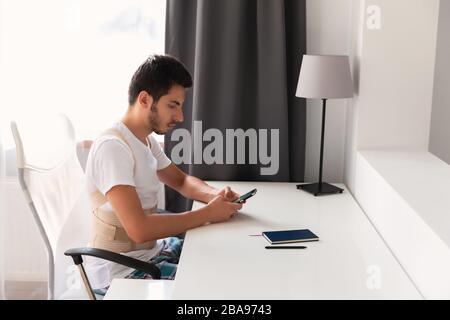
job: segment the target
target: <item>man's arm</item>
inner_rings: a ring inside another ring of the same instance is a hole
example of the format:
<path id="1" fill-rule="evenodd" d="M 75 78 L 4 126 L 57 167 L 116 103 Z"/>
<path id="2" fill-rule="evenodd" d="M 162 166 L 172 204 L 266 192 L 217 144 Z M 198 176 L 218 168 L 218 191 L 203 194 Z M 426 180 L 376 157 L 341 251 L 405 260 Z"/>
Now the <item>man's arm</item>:
<path id="1" fill-rule="evenodd" d="M 167 167 L 161 170 L 156 171 L 161 182 L 162 182 L 183 195 L 184 197 L 206 203 L 210 202 L 210 201 L 221 192 L 214 188 L 203 181 L 193 176 L 187 175 L 176 166 L 172 163 Z"/>
<path id="2" fill-rule="evenodd" d="M 138 196 L 135 187 L 126 185 L 116 185 L 105 194 L 119 220 L 124 227 L 127 234 L 133 241 L 140 243 L 151 240 L 154 240 L 176 235 L 209 222 L 219 222 L 229 220 L 243 205 L 229 202 L 221 196 L 217 196 L 206 206 L 196 210 L 190 211 L 175 215 L 171 214 L 159 214 L 145 215 Z"/>

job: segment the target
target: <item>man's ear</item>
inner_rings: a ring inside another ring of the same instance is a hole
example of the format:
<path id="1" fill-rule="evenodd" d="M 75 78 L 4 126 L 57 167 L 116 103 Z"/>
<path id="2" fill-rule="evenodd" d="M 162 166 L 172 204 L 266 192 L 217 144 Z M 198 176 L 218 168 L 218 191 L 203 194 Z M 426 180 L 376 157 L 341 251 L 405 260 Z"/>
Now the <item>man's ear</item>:
<path id="1" fill-rule="evenodd" d="M 141 91 L 139 94 L 137 99 L 140 105 L 145 108 L 149 108 L 152 106 L 153 102 L 153 98 L 150 94 L 145 91 Z"/>

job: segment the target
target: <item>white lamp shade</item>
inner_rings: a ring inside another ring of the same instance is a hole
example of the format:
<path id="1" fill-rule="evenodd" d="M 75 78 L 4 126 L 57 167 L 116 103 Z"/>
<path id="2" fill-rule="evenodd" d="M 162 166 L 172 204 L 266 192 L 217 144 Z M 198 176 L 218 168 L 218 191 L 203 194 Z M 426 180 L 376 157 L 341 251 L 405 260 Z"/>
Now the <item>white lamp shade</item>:
<path id="1" fill-rule="evenodd" d="M 298 83 L 296 94 L 297 97 L 312 98 L 344 98 L 353 97 L 353 84 L 351 76 L 348 56 L 324 55 L 303 55 L 302 63 Z"/>

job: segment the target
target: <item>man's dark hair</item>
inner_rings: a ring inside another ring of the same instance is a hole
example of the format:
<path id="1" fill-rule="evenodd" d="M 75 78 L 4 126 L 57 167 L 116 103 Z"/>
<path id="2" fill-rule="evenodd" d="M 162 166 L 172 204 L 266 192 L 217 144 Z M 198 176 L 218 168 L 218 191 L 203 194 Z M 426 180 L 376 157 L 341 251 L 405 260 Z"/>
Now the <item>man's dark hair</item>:
<path id="1" fill-rule="evenodd" d="M 175 83 L 189 89 L 192 85 L 192 79 L 190 74 L 182 63 L 174 57 L 167 55 L 152 55 L 142 64 L 139 67 L 133 76 L 129 86 L 128 97 L 128 101 L 130 106 L 135 103 L 140 92 L 145 91 L 152 96 L 155 103 L 164 95 L 166 94 Z"/>

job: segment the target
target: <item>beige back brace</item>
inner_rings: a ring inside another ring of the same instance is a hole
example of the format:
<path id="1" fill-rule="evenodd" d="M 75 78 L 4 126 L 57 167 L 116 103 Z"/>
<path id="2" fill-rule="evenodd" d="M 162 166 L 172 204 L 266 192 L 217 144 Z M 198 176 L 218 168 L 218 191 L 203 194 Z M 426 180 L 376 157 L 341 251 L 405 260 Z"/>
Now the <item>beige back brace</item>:
<path id="1" fill-rule="evenodd" d="M 90 194 L 92 209 L 92 215 L 91 232 L 89 246 L 92 247 L 111 251 L 119 253 L 145 249 L 152 249 L 155 245 L 156 241 L 149 241 L 139 244 L 130 239 L 121 223 L 114 212 L 100 209 L 101 206 L 108 202 L 107 198 L 98 189 Z M 130 148 L 134 159 L 134 155 L 131 148 L 124 137 L 118 130 L 111 129 L 104 132 L 102 135 L 110 134 L 115 136 L 126 144 Z M 156 212 L 156 207 L 144 210 L 144 214 L 148 215 Z M 134 164 L 133 175 L 135 172 L 135 166 Z"/>

